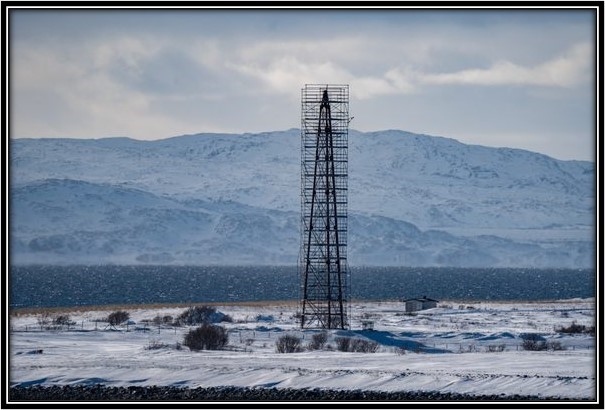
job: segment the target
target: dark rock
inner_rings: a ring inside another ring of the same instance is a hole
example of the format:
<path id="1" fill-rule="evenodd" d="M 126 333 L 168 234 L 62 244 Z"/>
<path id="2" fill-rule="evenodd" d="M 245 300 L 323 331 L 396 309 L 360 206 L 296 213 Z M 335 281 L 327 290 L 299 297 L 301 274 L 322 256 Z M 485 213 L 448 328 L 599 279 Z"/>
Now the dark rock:
<path id="1" fill-rule="evenodd" d="M 365 390 L 352 390 L 296 389 L 256 388 L 225 386 L 227 387 L 187 388 L 164 386 L 137 386 L 119 387 L 98 385 L 88 385 L 42 386 L 38 385 L 26 387 L 17 386 L 9 388 L 9 401 L 57 401 L 61 402 L 76 401 L 235 401 L 371 401 L 512 401 L 551 401 L 571 400 L 558 397 L 526 396 L 517 394 L 509 396 L 501 395 L 474 395 L 461 393 L 430 391 L 407 391 L 385 392 Z"/>

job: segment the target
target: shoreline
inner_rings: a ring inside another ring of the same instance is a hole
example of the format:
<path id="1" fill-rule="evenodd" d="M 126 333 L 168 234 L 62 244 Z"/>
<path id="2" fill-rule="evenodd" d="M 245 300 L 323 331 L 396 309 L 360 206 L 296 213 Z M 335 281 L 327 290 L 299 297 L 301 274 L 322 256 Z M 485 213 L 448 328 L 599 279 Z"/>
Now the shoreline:
<path id="1" fill-rule="evenodd" d="M 300 304 L 298 299 L 290 300 L 271 300 L 249 301 L 214 302 L 149 303 L 133 304 L 82 305 L 74 306 L 36 307 L 8 307 L 9 315 L 15 317 L 45 313 L 67 313 L 97 311 L 134 310 L 167 309 L 176 308 L 187 308 L 193 306 L 234 306 L 257 307 L 295 307 Z M 477 304 L 488 303 L 511 304 L 538 304 L 557 303 L 562 304 L 585 303 L 596 303 L 596 297 L 588 298 L 550 299 L 504 299 L 500 300 L 494 299 L 487 299 L 483 300 L 475 299 L 445 299 L 440 301 L 439 304 Z M 354 299 L 349 304 L 378 303 L 403 303 L 399 300 L 395 299 Z"/>

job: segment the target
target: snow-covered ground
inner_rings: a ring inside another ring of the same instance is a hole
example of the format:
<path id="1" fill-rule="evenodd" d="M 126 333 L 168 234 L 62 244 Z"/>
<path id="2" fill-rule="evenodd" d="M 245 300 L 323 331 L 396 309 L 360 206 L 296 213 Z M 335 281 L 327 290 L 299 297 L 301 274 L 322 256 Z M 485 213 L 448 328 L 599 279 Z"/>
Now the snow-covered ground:
<path id="1" fill-rule="evenodd" d="M 247 386 L 252 387 L 358 389 L 385 391 L 434 391 L 476 394 L 527 395 L 595 400 L 596 396 L 597 355 L 595 337 L 588 334 L 566 334 L 554 330 L 572 324 L 595 326 L 595 299 L 576 299 L 550 302 L 475 302 L 441 301 L 437 308 L 406 314 L 402 302 L 354 302 L 351 307 L 351 331 L 330 331 L 326 347 L 320 350 L 306 350 L 298 353 L 276 353 L 276 339 L 286 334 L 300 336 L 305 347 L 318 330 L 299 330 L 296 321 L 296 304 L 269 302 L 262 304 L 216 306 L 217 310 L 230 316 L 234 321 L 219 323 L 228 329 L 229 339 L 227 349 L 218 351 L 191 351 L 180 344 L 191 327 L 159 326 L 151 321 L 157 316 L 179 316 L 186 307 L 129 307 L 130 324 L 107 329 L 107 323 L 94 321 L 105 317 L 114 310 L 65 311 L 75 323 L 69 330 L 40 330 L 41 313 L 13 314 L 10 319 L 10 386 L 85 384 L 200 387 L 219 386 Z M 347 336 L 375 341 L 380 345 L 376 353 L 341 352 L 336 349 L 335 338 Z M 527 351 L 522 348 L 523 334 L 539 334 L 551 345 L 561 345 L 561 350 Z M 362 321 L 373 320 L 374 330 L 362 330 Z M 51 318 L 62 312 L 52 311 Z"/>

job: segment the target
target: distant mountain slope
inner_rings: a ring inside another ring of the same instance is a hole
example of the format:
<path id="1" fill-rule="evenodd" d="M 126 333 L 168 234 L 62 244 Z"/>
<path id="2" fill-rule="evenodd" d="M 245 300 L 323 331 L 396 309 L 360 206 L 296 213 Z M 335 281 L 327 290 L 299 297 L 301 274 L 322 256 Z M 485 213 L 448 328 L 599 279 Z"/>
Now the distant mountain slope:
<path id="1" fill-rule="evenodd" d="M 204 134 L 176 137 L 158 141 L 136 141 L 124 137 L 93 140 L 61 139 L 18 139 L 10 141 L 11 201 L 11 254 L 13 263 L 171 263 L 208 264 L 296 264 L 299 242 L 300 130 L 293 130 L 255 134 Z M 349 173 L 349 263 L 354 265 L 591 267 L 594 259 L 594 163 L 582 161 L 560 161 L 543 155 L 522 150 L 466 145 L 454 140 L 391 130 L 371 133 L 350 132 Z"/>

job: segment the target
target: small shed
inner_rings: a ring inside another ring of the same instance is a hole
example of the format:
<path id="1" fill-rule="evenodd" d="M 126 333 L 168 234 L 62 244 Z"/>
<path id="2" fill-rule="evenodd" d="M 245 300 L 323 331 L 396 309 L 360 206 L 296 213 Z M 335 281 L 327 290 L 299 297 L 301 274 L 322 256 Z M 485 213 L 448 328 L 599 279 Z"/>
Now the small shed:
<path id="1" fill-rule="evenodd" d="M 362 325 L 362 330 L 374 330 L 374 321 L 372 320 L 363 320 L 361 321 Z"/>
<path id="2" fill-rule="evenodd" d="M 416 298 L 404 300 L 405 306 L 405 312 L 412 312 L 416 311 L 429 309 L 437 307 L 438 300 L 433 299 L 429 298 L 425 296 L 421 298 Z"/>

